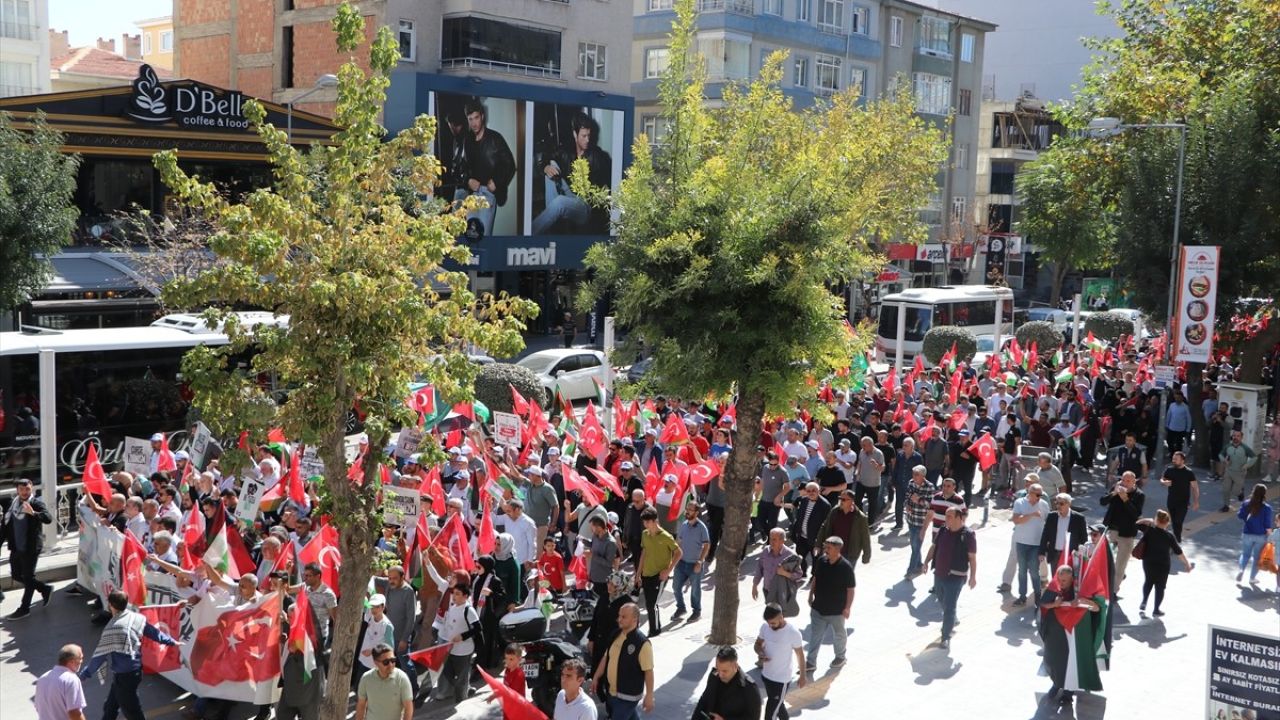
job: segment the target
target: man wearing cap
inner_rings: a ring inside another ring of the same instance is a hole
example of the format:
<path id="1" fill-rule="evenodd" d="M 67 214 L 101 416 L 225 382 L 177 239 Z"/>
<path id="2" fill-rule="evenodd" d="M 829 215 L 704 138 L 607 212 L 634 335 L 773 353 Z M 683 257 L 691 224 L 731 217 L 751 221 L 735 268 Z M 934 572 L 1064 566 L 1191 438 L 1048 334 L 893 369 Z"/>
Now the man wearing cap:
<path id="1" fill-rule="evenodd" d="M 834 452 L 836 464 L 844 475 L 845 486 L 851 488 L 856 480 L 857 451 L 853 449 L 853 440 L 847 437 L 840 440 L 838 449 Z M 862 435 L 857 435 L 859 442 Z"/>
<path id="2" fill-rule="evenodd" d="M 149 462 L 149 474 L 154 474 L 159 472 L 158 467 L 161 451 L 166 440 L 164 433 L 154 433 L 150 438 L 151 454 Z"/>
<path id="3" fill-rule="evenodd" d="M 825 465 L 824 454 L 824 450 L 820 447 L 820 443 L 815 440 L 808 440 L 806 444 L 807 455 L 804 461 L 804 467 L 810 480 L 816 480 L 817 472 Z"/>
<path id="4" fill-rule="evenodd" d="M 622 457 L 625 458 L 618 464 L 618 482 L 622 490 L 629 495 L 636 490 L 644 491 L 644 479 L 637 471 L 635 463 L 630 459 L 624 459 L 630 457 L 627 452 L 631 449 L 624 446 Z"/>
<path id="5" fill-rule="evenodd" d="M 669 520 L 670 508 L 681 500 L 675 496 L 678 483 L 678 476 L 668 473 L 663 476 L 663 486 L 655 495 L 654 504 L 659 516 L 659 523 L 666 531 L 674 536 L 678 530 L 679 516 L 674 520 Z"/>
<path id="6" fill-rule="evenodd" d="M 656 464 L 659 468 L 663 466 L 663 448 L 657 444 L 658 430 L 651 427 L 645 429 L 643 443 L 638 452 L 639 461 L 641 468 L 646 469 L 652 464 Z"/>
<path id="7" fill-rule="evenodd" d="M 369 608 L 364 620 L 363 630 L 360 635 L 361 641 L 357 655 L 358 665 L 353 668 L 352 681 L 353 689 L 358 686 L 360 676 L 368 670 L 375 669 L 376 663 L 373 651 L 378 645 L 385 644 L 394 648 L 395 638 L 395 627 L 385 613 L 386 597 L 378 592 L 369 598 Z"/>
<path id="8" fill-rule="evenodd" d="M 526 469 L 525 473 L 530 481 L 525 491 L 525 513 L 534 521 L 537 532 L 537 545 L 540 549 L 551 528 L 558 526 L 560 499 L 552 486 L 546 482 L 544 469 L 535 465 Z"/>

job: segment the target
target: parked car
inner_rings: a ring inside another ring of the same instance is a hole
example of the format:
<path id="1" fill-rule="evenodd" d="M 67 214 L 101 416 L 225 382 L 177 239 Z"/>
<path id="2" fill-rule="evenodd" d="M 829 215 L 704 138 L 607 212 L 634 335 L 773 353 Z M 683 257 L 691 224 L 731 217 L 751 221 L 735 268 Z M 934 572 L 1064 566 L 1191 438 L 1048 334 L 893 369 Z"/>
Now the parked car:
<path id="1" fill-rule="evenodd" d="M 994 349 L 994 335 L 985 334 L 977 336 L 977 349 L 970 364 L 971 367 L 982 367 L 993 353 Z M 1006 334 L 1001 336 L 1000 350 L 1003 351 L 1008 348 L 1014 338 L 1013 335 Z"/>
<path id="2" fill-rule="evenodd" d="M 605 356 L 601 351 L 575 348 L 542 350 L 531 354 L 515 363 L 533 371 L 539 378 L 546 392 L 546 400 L 551 401 L 558 385 L 560 394 L 571 401 L 598 397 L 596 381 L 603 381 L 602 372 Z"/>

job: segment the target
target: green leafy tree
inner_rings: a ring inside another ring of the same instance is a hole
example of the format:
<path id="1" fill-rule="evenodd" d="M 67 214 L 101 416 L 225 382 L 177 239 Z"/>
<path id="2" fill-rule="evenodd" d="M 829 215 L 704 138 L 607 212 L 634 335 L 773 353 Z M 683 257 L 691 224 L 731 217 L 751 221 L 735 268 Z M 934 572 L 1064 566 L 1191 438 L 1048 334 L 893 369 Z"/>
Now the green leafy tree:
<path id="1" fill-rule="evenodd" d="M 475 398 L 487 407 L 493 412 L 514 412 L 513 406 L 514 400 L 511 391 L 513 387 L 529 402 L 542 406 L 545 402 L 546 391 L 538 377 L 533 371 L 521 365 L 502 363 L 491 363 L 481 368 L 475 382 Z"/>
<path id="2" fill-rule="evenodd" d="M 1018 327 L 1015 332 L 1015 337 L 1021 347 L 1028 349 L 1035 345 L 1038 355 L 1042 358 L 1048 358 L 1055 351 L 1063 345 L 1064 335 L 1052 322 L 1044 321 L 1029 321 Z"/>
<path id="3" fill-rule="evenodd" d="M 0 275 L 0 309 L 15 308 L 47 284 L 51 271 L 50 258 L 70 243 L 79 213 L 72 202 L 80 156 L 61 153 L 64 137 L 46 124 L 43 113 L 37 114 L 30 131 L 15 129 L 8 113 L 0 112 L 0 266 L 5 270 Z"/>
<path id="4" fill-rule="evenodd" d="M 969 361 L 977 351 L 977 338 L 968 328 L 950 325 L 941 325 L 931 328 L 922 339 L 922 351 L 928 364 L 935 365 L 939 363 L 941 358 L 955 345 L 957 353 L 956 361 Z"/>
<path id="5" fill-rule="evenodd" d="M 230 346 L 192 350 L 182 367 L 195 392 L 195 404 L 214 430 L 229 434 L 244 428 L 260 435 L 271 424 L 318 450 L 327 468 L 322 499 L 340 533 L 342 601 L 334 624 L 327 693 L 320 717 L 335 720 L 346 717 L 348 686 L 363 609 L 361 601 L 377 557 L 373 544 L 381 529 L 381 510 L 377 502 L 380 453 L 369 453 L 362 462 L 365 483 L 348 481 L 343 450 L 347 413 L 359 406 L 373 448 L 384 447 L 395 423 L 410 420 L 404 403 L 409 382 L 418 376 L 430 380 L 450 403 L 470 396 L 478 367 L 467 360 L 465 348 L 473 344 L 501 357 L 519 352 L 523 320 L 537 309 L 527 300 L 473 295 L 465 274 L 441 269 L 448 258 L 464 263 L 469 252 L 453 240 L 464 231 L 466 206 L 441 214 L 406 210 L 398 169 L 407 168 L 412 184 L 426 194 L 439 183 L 441 167 L 430 149 L 436 122 L 425 115 L 389 141 L 378 120 L 398 51 L 393 34 L 383 27 L 372 42 L 368 76 L 352 58 L 340 68 L 334 144 L 314 147 L 308 164 L 280 130 L 264 123 L 264 110 L 254 101 L 244 111 L 266 147 L 277 182 L 231 205 L 215 188 L 183 173 L 173 152 L 157 155 L 156 165 L 181 202 L 208 216 L 216 229 L 209 246 L 222 262 L 194 279 L 179 279 L 165 288 L 166 301 L 180 307 L 214 306 L 205 316 L 226 326 Z M 364 38 L 364 20 L 356 9 L 344 3 L 332 21 L 339 51 L 352 56 Z M 290 318 L 286 329 L 240 327 L 225 309 L 236 306 L 267 308 Z M 273 373 L 289 397 L 262 423 L 263 391 L 254 380 L 259 373 Z M 227 357 L 252 345 L 259 350 L 247 371 L 228 369 Z M 438 293 L 430 278 L 449 287 L 449 295 Z M 441 460 L 440 449 L 432 444 L 425 452 Z"/>
<path id="6" fill-rule="evenodd" d="M 1122 335 L 1133 336 L 1135 328 L 1132 320 L 1124 314 L 1115 312 L 1100 312 L 1092 315 L 1085 319 L 1084 326 L 1084 332 L 1092 332 L 1095 337 L 1109 341 L 1117 341 Z"/>
<path id="7" fill-rule="evenodd" d="M 584 308 L 603 295 L 614 298 L 618 322 L 655 348 L 652 371 L 664 388 L 688 397 L 737 397 L 738 440 L 724 472 L 726 503 L 723 534 L 716 559 L 716 593 L 710 642 L 733 644 L 737 639 L 739 557 L 746 539 L 753 480 L 759 469 L 753 441 L 766 411 L 782 412 L 813 392 L 806 381 L 848 366 L 853 353 L 868 344 L 870 333 L 854 335 L 843 322 L 843 304 L 828 288 L 862 275 L 883 261 L 868 250 L 868 240 L 891 237 L 918 240 L 925 235 L 915 210 L 924 205 L 946 151 L 941 134 L 914 115 L 907 96 L 872 102 L 863 108 L 849 92 L 835 96 L 828 105 L 798 112 L 779 88 L 784 54 L 770 56 L 754 83 L 725 89 L 722 108 L 707 108 L 703 63 L 693 50 L 694 2 L 679 1 L 670 39 L 670 66 L 659 87 L 670 130 L 663 149 L 651 153 L 646 137 L 636 138 L 633 163 L 616 199 L 621 211 L 616 241 L 591 248 L 586 261 L 595 274 L 582 301 Z"/>
<path id="8" fill-rule="evenodd" d="M 1111 260 L 1115 237 L 1113 208 L 1107 201 L 1102 184 L 1106 176 L 1086 156 L 1098 148 L 1063 136 L 1048 150 L 1022 168 L 1016 179 L 1018 193 L 1022 203 L 1018 231 L 1039 249 L 1041 259 L 1051 261 L 1054 269 L 1049 304 L 1059 304 L 1064 277 L 1073 270 L 1107 267 Z"/>

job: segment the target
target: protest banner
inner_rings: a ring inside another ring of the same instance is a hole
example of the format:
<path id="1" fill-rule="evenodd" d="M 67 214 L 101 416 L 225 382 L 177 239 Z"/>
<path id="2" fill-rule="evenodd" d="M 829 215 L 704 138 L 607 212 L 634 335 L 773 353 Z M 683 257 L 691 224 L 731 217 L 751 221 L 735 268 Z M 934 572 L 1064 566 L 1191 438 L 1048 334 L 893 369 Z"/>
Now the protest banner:
<path id="1" fill-rule="evenodd" d="M 245 478 L 239 496 L 236 510 L 237 518 L 247 526 L 251 526 L 258 514 L 263 496 L 267 489 L 265 485 L 256 479 Z"/>
<path id="2" fill-rule="evenodd" d="M 383 524 L 391 524 L 403 527 L 413 524 L 418 514 L 418 509 L 420 494 L 420 489 L 387 485 L 382 488 L 383 498 Z"/>
<path id="3" fill-rule="evenodd" d="M 319 456 L 317 447 L 313 446 L 306 446 L 299 462 L 301 475 L 304 479 L 319 475 L 323 477 L 325 468 L 323 460 Z"/>
<path id="4" fill-rule="evenodd" d="M 126 437 L 124 441 L 124 458 L 123 462 L 124 470 L 136 476 L 149 477 L 151 473 L 150 466 L 152 451 L 149 440 L 135 437 Z"/>
<path id="5" fill-rule="evenodd" d="M 197 422 L 196 430 L 191 439 L 189 450 L 190 461 L 197 470 L 204 470 L 205 466 L 205 458 L 212 436 L 210 429 L 202 422 Z"/>
<path id="6" fill-rule="evenodd" d="M 406 427 L 401 429 L 398 435 L 394 455 L 399 458 L 407 458 L 416 453 L 422 441 L 425 437 L 425 432 L 416 428 Z"/>
<path id="7" fill-rule="evenodd" d="M 80 522 L 80 528 L 77 561 L 77 585 L 97 595 L 105 606 L 107 595 L 122 587 L 120 557 L 123 544 L 123 535 L 111 527 L 104 526 L 96 513 L 86 505 L 82 503 L 77 506 Z"/>
<path id="8" fill-rule="evenodd" d="M 515 447 L 520 446 L 521 432 L 521 420 L 516 414 L 494 411 L 492 415 L 494 424 L 495 439 L 498 444 Z"/>

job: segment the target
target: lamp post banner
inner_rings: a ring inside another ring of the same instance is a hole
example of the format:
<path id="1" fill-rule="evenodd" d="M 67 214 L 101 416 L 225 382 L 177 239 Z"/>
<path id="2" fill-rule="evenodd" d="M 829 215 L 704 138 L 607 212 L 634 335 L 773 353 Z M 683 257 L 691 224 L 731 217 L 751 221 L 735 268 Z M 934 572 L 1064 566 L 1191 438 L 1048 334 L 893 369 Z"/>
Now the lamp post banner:
<path id="1" fill-rule="evenodd" d="M 1211 362 L 1220 262 L 1220 246 L 1183 246 L 1180 250 L 1176 301 L 1171 336 L 1174 350 L 1173 357 L 1175 362 L 1188 362 L 1207 363 Z"/>

